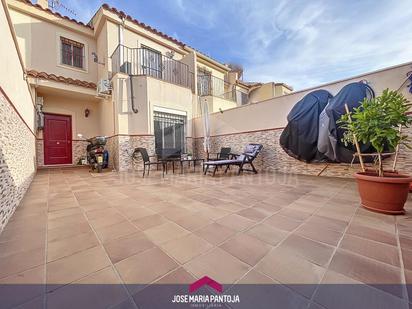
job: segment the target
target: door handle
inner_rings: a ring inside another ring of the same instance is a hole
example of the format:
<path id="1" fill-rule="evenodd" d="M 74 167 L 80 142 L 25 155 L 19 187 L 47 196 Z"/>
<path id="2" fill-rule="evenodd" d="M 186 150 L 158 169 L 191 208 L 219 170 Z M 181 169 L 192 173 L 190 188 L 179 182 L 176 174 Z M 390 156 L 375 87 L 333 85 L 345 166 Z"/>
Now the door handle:
<path id="1" fill-rule="evenodd" d="M 61 142 L 56 142 L 57 145 L 61 144 L 59 143 Z"/>

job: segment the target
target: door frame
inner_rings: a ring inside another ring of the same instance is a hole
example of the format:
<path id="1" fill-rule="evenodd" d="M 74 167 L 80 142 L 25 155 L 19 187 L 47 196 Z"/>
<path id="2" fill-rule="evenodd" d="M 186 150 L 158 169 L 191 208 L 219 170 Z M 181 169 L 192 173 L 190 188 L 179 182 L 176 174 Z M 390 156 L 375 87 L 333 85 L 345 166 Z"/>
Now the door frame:
<path id="1" fill-rule="evenodd" d="M 45 134 L 46 130 L 44 125 L 43 132 L 43 162 L 45 166 L 49 166 L 54 165 L 52 166 L 61 165 L 73 165 L 73 140 L 72 121 L 72 115 L 54 113 L 50 112 L 43 112 L 44 116 L 48 115 L 68 117 L 70 120 L 70 157 L 71 161 L 70 163 L 60 164 L 54 164 L 46 163 L 46 138 Z M 44 123 L 46 124 L 46 120 Z"/>

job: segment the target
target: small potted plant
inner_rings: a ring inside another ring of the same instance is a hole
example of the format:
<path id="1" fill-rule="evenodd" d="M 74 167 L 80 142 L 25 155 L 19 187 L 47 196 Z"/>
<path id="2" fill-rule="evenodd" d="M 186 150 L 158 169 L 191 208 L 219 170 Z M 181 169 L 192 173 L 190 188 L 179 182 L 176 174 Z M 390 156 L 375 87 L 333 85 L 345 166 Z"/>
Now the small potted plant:
<path id="1" fill-rule="evenodd" d="M 190 152 L 187 153 L 187 158 L 188 160 L 192 160 L 192 153 Z"/>
<path id="2" fill-rule="evenodd" d="M 400 144 L 409 148 L 407 136 L 398 129 L 408 127 L 412 122 L 411 117 L 407 114 L 410 107 L 408 100 L 400 93 L 386 89 L 381 96 L 370 99 L 365 98 L 361 105 L 348 114 L 344 114 L 339 121 L 340 124 L 345 130 L 342 140 L 346 145 L 355 143 L 354 137 L 360 142 L 364 144 L 371 144 L 376 151 L 377 163 L 377 171 L 371 170 L 356 173 L 355 176 L 357 180 L 362 205 L 366 208 L 371 210 L 389 214 L 404 214 L 404 205 L 407 199 L 410 184 L 412 181 L 412 177 L 397 172 L 394 165 L 393 170 L 389 172 L 384 170 L 383 163 L 383 157 L 385 152 L 394 152 Z"/>

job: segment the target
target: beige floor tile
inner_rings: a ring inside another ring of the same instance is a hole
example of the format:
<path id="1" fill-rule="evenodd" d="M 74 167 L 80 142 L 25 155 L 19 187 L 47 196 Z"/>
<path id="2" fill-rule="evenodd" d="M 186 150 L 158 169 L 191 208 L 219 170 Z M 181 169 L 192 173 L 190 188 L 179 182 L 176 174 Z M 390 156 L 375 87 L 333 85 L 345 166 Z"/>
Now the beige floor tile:
<path id="1" fill-rule="evenodd" d="M 236 231 L 241 231 L 246 229 L 250 227 L 255 224 L 256 224 L 256 222 L 245 217 L 241 216 L 237 214 L 231 214 L 229 215 L 217 220 L 216 222 L 220 224 Z"/>
<path id="2" fill-rule="evenodd" d="M 317 285 L 321 280 L 326 270 L 325 269 L 306 260 L 293 255 L 288 251 L 277 248 L 272 251 L 267 255 L 263 259 L 256 267 L 256 270 L 281 283 L 289 285 L 293 289 L 307 297 L 311 297 Z"/>
<path id="3" fill-rule="evenodd" d="M 155 282 L 155 284 L 190 284 L 196 281 L 196 278 L 194 277 L 189 273 L 182 267 L 180 267 Z"/>
<path id="4" fill-rule="evenodd" d="M 146 217 L 152 215 L 156 214 L 155 212 L 147 208 L 141 207 L 130 207 L 126 210 L 124 209 L 120 209 L 120 212 L 127 218 L 132 221 L 138 219 Z"/>
<path id="5" fill-rule="evenodd" d="M 398 248 L 396 247 L 381 243 L 350 235 L 345 235 L 340 244 L 340 248 L 351 251 L 358 254 L 398 267 L 400 267 L 400 263 L 398 251 Z"/>
<path id="6" fill-rule="evenodd" d="M 348 234 L 350 234 L 367 239 L 376 241 L 384 243 L 395 246 L 397 245 L 397 242 L 395 233 L 391 233 L 377 229 L 371 228 L 367 226 L 363 226 L 358 224 L 353 223 L 352 222 L 348 228 L 347 233 Z"/>
<path id="7" fill-rule="evenodd" d="M 195 275 L 198 279 L 204 276 L 208 276 L 212 278 L 222 284 L 226 284 L 233 283 L 242 277 L 248 270 L 249 266 L 234 257 L 223 250 L 219 248 L 215 248 L 215 249 L 208 253 L 200 256 L 194 259 L 188 263 L 184 265 L 184 268 Z"/>
<path id="8" fill-rule="evenodd" d="M 87 233 L 91 233 L 93 232 L 90 226 L 87 221 L 83 221 L 79 223 L 75 223 L 71 225 L 67 225 L 52 229 L 48 230 L 47 235 L 47 239 L 49 242 L 54 241 L 62 240 L 62 239 L 75 236 L 80 234 Z"/>
<path id="9" fill-rule="evenodd" d="M 265 242 L 271 245 L 276 245 L 280 242 L 286 238 L 287 234 L 285 231 L 282 231 L 265 224 L 260 224 L 250 229 L 247 233 L 248 234 Z"/>
<path id="10" fill-rule="evenodd" d="M 180 207 L 170 207 L 164 211 L 160 212 L 160 214 L 168 219 L 173 221 L 177 221 L 178 219 L 186 216 L 192 214 L 192 212 L 184 208 Z"/>
<path id="11" fill-rule="evenodd" d="M 240 234 L 224 243 L 220 248 L 226 251 L 240 260 L 252 266 L 253 266 L 265 256 L 269 252 L 272 247 L 266 243 L 254 237 L 250 236 L 246 234 Z"/>
<path id="12" fill-rule="evenodd" d="M 178 267 L 178 265 L 169 257 L 158 248 L 153 248 L 125 259 L 115 264 L 115 266 L 119 273 L 123 281 L 127 284 L 148 284 Z"/>
<path id="13" fill-rule="evenodd" d="M 145 230 L 168 222 L 168 220 L 158 214 L 153 214 L 155 215 L 151 215 L 134 220 L 133 219 L 133 224 L 139 228 L 141 230 Z"/>
<path id="14" fill-rule="evenodd" d="M 232 236 L 236 233 L 236 231 L 224 226 L 217 223 L 213 223 L 209 225 L 208 225 L 201 229 L 194 232 L 197 235 L 212 244 L 217 245 L 223 242 L 227 239 Z"/>
<path id="15" fill-rule="evenodd" d="M 197 230 L 202 228 L 212 223 L 213 221 L 207 217 L 196 213 L 194 214 L 190 214 L 179 218 L 179 219 L 175 220 L 176 223 L 188 230 L 191 231 Z"/>
<path id="16" fill-rule="evenodd" d="M 213 246 L 209 243 L 201 238 L 193 234 L 189 234 L 189 235 L 176 239 L 170 241 L 162 244 L 160 246 L 168 255 L 176 259 L 179 263 L 183 264 L 189 261 L 195 257 L 212 248 Z"/>
<path id="17" fill-rule="evenodd" d="M 69 299 L 71 308 L 108 308 L 121 302 L 128 298 L 127 292 L 121 284 L 121 282 L 115 273 L 112 267 L 108 267 L 92 274 L 72 284 L 63 287 L 53 292 L 48 294 L 47 301 L 48 308 L 66 308 Z"/>
<path id="18" fill-rule="evenodd" d="M 308 239 L 301 237 L 297 235 L 291 235 L 278 247 L 288 251 L 293 255 L 298 256 L 311 262 L 312 263 L 325 267 L 328 263 L 334 252 L 334 247 L 329 246 L 325 244 Z"/>
<path id="19" fill-rule="evenodd" d="M 347 226 L 347 222 L 340 220 L 318 216 L 315 215 L 308 219 L 307 223 L 320 226 L 326 229 L 328 229 L 339 232 L 344 232 Z"/>
<path id="20" fill-rule="evenodd" d="M 237 214 L 246 218 L 257 222 L 262 220 L 268 216 L 269 215 L 265 212 L 261 210 L 254 208 L 248 208 L 237 212 Z"/>
<path id="21" fill-rule="evenodd" d="M 266 221 L 265 219 L 265 224 L 267 224 L 278 229 L 290 232 L 291 231 L 295 229 L 300 225 L 301 225 L 301 221 L 295 220 L 289 217 L 284 216 L 276 214 L 267 219 Z"/>
<path id="22" fill-rule="evenodd" d="M 180 237 L 185 235 L 189 233 L 190 232 L 180 226 L 172 222 L 168 222 L 158 226 L 145 230 L 144 233 L 147 237 L 155 243 L 158 244 L 166 242 Z"/>
<path id="23" fill-rule="evenodd" d="M 97 239 L 93 233 L 84 233 L 71 237 L 70 237 L 59 240 L 48 242 L 47 249 L 47 262 L 51 262 L 58 259 L 71 255 L 75 253 L 80 252 L 93 247 L 97 246 L 99 243 Z"/>
<path id="24" fill-rule="evenodd" d="M 1 308 L 14 308 L 21 304 L 25 303 L 44 294 L 44 285 L 45 281 L 44 274 L 44 265 L 41 265 L 18 274 L 10 276 L 0 280 L 0 284 Z"/>
<path id="25" fill-rule="evenodd" d="M 94 219 L 89 219 L 89 224 L 95 229 L 97 229 L 109 226 L 118 223 L 122 222 L 126 220 L 125 217 L 120 214 L 115 214 L 111 215 L 108 215 L 104 216 Z"/>
<path id="26" fill-rule="evenodd" d="M 199 214 L 204 216 L 212 220 L 216 220 L 230 214 L 230 212 L 226 210 L 214 208 L 209 208 L 200 211 Z"/>
<path id="27" fill-rule="evenodd" d="M 54 261 L 47 264 L 47 282 L 51 287 L 52 289 L 62 284 L 67 284 L 80 279 L 88 275 L 104 268 L 110 265 L 110 261 L 107 256 L 103 248 L 99 246 L 97 246 Z"/>
<path id="28" fill-rule="evenodd" d="M 294 232 L 294 234 L 313 240 L 333 246 L 337 246 L 337 245 L 343 234 L 335 231 L 326 229 L 321 226 L 309 223 L 305 223 Z"/>
<path id="29" fill-rule="evenodd" d="M 401 277 L 400 269 L 368 258 L 339 249 L 334 256 L 330 265 L 329 269 L 364 283 L 375 284 L 388 284 L 400 282 L 400 275 Z"/>
<path id="30" fill-rule="evenodd" d="M 45 253 L 44 248 L 39 248 L 29 251 L 24 251 L 14 254 L 3 257 L 0 258 L 0 279 L 8 276 L 17 274 L 40 265 L 44 264 L 45 260 Z"/>
<path id="31" fill-rule="evenodd" d="M 32 234 L 28 233 L 27 236 L 18 238 L 13 240 L 4 242 L 0 242 L 0 258 L 8 256 L 14 254 L 26 251 L 29 251 L 42 248 L 44 249 L 46 244 L 45 243 L 46 237 L 45 233 L 40 233 L 42 234 L 36 233 Z"/>
<path id="32" fill-rule="evenodd" d="M 112 225 L 99 228 L 96 228 L 96 232 L 98 236 L 102 243 L 105 243 L 118 238 L 138 232 L 138 230 L 134 225 L 127 221 L 122 221 L 122 222 Z"/>
<path id="33" fill-rule="evenodd" d="M 253 269 L 247 273 L 242 279 L 237 282 L 239 284 L 274 284 L 275 281 L 267 276 Z"/>
<path id="34" fill-rule="evenodd" d="M 305 220 L 311 216 L 311 212 L 302 211 L 294 209 L 286 208 L 284 208 L 277 213 L 280 215 L 281 215 L 292 218 L 293 219 L 302 221 Z"/>

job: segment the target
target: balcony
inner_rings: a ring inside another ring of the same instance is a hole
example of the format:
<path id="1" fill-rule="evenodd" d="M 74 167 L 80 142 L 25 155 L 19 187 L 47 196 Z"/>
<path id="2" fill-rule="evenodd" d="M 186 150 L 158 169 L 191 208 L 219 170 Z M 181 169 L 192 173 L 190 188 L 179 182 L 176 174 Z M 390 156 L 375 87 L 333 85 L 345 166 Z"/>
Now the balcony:
<path id="1" fill-rule="evenodd" d="M 111 56 L 112 66 L 112 74 L 121 73 L 136 76 L 148 76 L 191 89 L 194 91 L 193 84 L 193 73 L 189 71 L 188 65 L 179 61 L 169 58 L 154 50 L 146 48 L 130 48 L 119 44 Z"/>
<path id="2" fill-rule="evenodd" d="M 224 80 L 211 75 L 203 74 L 199 74 L 197 79 L 198 95 L 201 96 L 210 96 L 219 98 L 230 101 L 235 102 L 238 106 L 246 104 L 248 100 L 247 94 L 244 93 L 238 90 L 235 85 L 229 83 Z"/>

